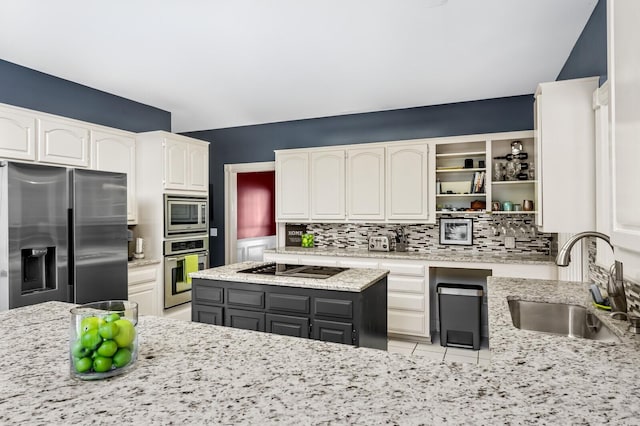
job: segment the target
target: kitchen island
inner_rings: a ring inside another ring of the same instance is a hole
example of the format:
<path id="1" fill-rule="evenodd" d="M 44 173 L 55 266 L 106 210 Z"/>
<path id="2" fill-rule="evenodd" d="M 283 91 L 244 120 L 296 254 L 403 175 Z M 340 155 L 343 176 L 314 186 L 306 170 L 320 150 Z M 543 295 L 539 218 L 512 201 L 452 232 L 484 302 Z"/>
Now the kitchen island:
<path id="1" fill-rule="evenodd" d="M 136 367 L 125 375 L 98 382 L 78 382 L 68 376 L 69 303 L 51 302 L 0 313 L 0 357 L 2 364 L 0 375 L 0 424 L 79 424 L 116 422 L 134 424 L 378 424 L 383 423 L 410 424 L 639 424 L 640 345 L 636 337 L 626 334 L 619 323 L 598 312 L 598 316 L 621 335 L 621 343 L 608 343 L 570 338 L 515 329 L 510 322 L 506 296 L 535 300 L 585 302 L 587 296 L 585 284 L 552 281 L 488 278 L 491 361 L 490 366 L 441 362 L 371 349 L 150 316 L 139 317 L 140 353 Z"/>
<path id="2" fill-rule="evenodd" d="M 295 265 L 289 269 L 285 264 L 276 274 L 276 264 L 249 261 L 194 272 L 189 275 L 193 280 L 192 321 L 286 335 L 387 350 L 387 317 L 383 314 L 387 309 L 387 270 L 367 269 L 314 267 Z"/>

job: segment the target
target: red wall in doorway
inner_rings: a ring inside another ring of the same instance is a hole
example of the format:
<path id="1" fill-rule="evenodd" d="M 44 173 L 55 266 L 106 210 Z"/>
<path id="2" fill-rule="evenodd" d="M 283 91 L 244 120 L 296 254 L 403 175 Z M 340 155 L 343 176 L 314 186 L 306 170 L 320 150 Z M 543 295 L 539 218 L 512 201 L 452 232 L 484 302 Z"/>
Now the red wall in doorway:
<path id="1" fill-rule="evenodd" d="M 275 210 L 275 171 L 262 172 L 237 173 L 237 239 L 276 235 Z"/>

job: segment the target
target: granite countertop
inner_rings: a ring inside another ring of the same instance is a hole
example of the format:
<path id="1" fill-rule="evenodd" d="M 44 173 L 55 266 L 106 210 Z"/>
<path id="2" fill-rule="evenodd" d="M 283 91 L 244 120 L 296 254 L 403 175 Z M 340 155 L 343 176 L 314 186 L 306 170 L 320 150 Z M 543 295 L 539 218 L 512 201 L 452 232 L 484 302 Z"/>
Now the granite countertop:
<path id="1" fill-rule="evenodd" d="M 131 261 L 128 262 L 128 267 L 131 268 L 156 264 L 158 264 L 162 261 L 160 259 L 150 258 L 144 258 L 142 259 L 135 259 Z"/>
<path id="2" fill-rule="evenodd" d="M 399 259 L 429 261 L 446 261 L 461 262 L 484 263 L 503 263 L 526 264 L 544 264 L 555 265 L 555 258 L 551 256 L 535 254 L 513 253 L 508 254 L 487 252 L 488 253 L 469 253 L 465 252 L 447 253 L 395 252 L 397 251 L 385 252 L 378 252 L 365 249 L 326 247 L 309 248 L 295 247 L 284 247 L 275 249 L 268 249 L 263 252 L 267 253 L 328 256 L 347 257 L 376 258 L 379 259 Z"/>
<path id="3" fill-rule="evenodd" d="M 368 269 L 350 268 L 331 277 L 324 279 L 267 275 L 240 273 L 238 271 L 262 265 L 269 264 L 269 262 L 256 262 L 248 261 L 199 271 L 188 274 L 193 278 L 197 278 L 226 281 L 241 282 L 304 288 L 321 289 L 354 292 L 360 292 L 367 288 L 387 275 L 389 271 L 378 269 Z"/>
<path id="4" fill-rule="evenodd" d="M 626 334 L 620 343 L 606 343 L 518 330 L 511 326 L 506 301 L 507 296 L 556 301 L 585 301 L 584 284 L 490 277 L 488 282 L 491 361 L 489 366 L 442 362 L 370 349 L 150 316 L 139 317 L 140 353 L 136 366 L 125 375 L 97 382 L 77 382 L 68 376 L 69 303 L 50 302 L 0 313 L 0 331 L 3 335 L 0 356 L 2 363 L 0 378 L 0 424 L 98 424 L 115 422 L 134 424 L 405 424 L 639 424 L 640 406 L 636 398 L 640 390 L 640 343 Z"/>

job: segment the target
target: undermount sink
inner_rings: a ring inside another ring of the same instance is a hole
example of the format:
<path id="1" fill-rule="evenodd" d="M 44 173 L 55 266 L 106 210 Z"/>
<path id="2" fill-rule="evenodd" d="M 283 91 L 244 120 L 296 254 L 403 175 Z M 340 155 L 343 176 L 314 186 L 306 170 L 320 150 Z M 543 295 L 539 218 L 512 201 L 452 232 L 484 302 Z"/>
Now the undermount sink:
<path id="1" fill-rule="evenodd" d="M 577 337 L 608 342 L 619 342 L 620 340 L 614 333 L 593 314 L 584 307 L 570 304 L 537 302 L 516 299 L 508 301 L 513 325 L 519 329 L 543 332 L 573 337 Z"/>

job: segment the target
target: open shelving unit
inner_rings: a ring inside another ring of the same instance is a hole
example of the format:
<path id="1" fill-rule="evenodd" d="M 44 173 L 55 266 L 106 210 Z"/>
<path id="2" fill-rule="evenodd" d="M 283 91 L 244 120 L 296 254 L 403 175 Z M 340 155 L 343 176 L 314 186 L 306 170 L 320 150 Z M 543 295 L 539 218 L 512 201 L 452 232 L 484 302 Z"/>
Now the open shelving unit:
<path id="1" fill-rule="evenodd" d="M 436 192 L 436 214 L 474 214 L 481 214 L 485 211 L 468 212 L 464 211 L 442 211 L 445 207 L 458 209 L 470 207 L 472 201 L 479 200 L 486 202 L 486 178 L 487 172 L 486 140 L 480 140 L 471 142 L 440 144 L 436 146 L 436 183 L 440 188 L 440 193 Z M 474 192 L 473 187 L 474 176 L 484 172 L 485 182 L 481 192 Z M 465 167 L 465 159 L 473 162 L 472 167 Z M 480 162 L 484 163 L 482 168 Z"/>
<path id="2" fill-rule="evenodd" d="M 494 180 L 496 163 L 501 163 L 505 164 L 509 161 L 502 159 L 494 159 L 494 157 L 504 156 L 511 153 L 511 143 L 514 141 L 520 141 L 523 146 L 522 152 L 526 152 L 529 157 L 525 160 L 510 160 L 516 163 L 527 163 L 530 169 L 536 161 L 535 157 L 536 153 L 534 142 L 533 131 L 522 132 L 522 136 L 506 139 L 497 139 L 489 141 L 488 148 L 488 157 L 491 158 L 487 164 L 491 171 L 490 175 L 490 188 L 487 192 L 491 195 L 487 198 L 487 209 L 493 214 L 536 214 L 535 210 L 538 205 L 536 197 L 536 185 L 537 181 L 532 179 L 522 180 Z M 534 201 L 534 211 L 491 211 L 493 202 L 501 202 L 510 201 L 514 204 L 522 204 L 524 200 L 530 200 Z"/>

